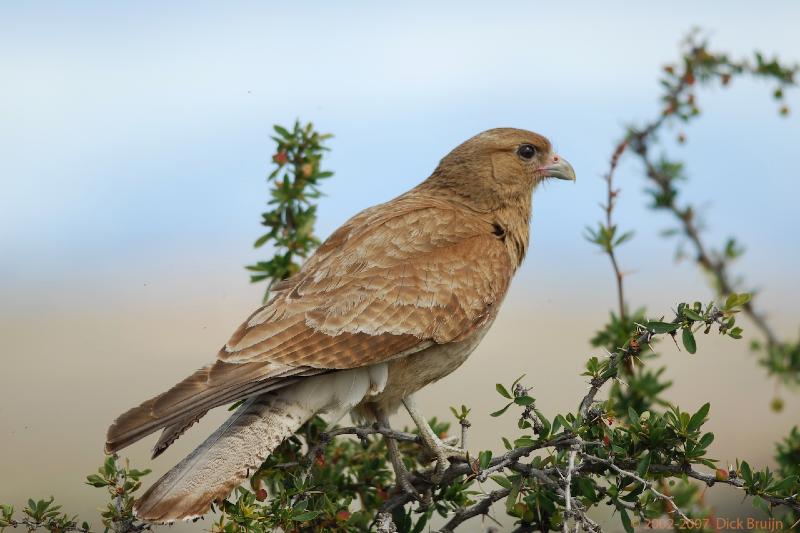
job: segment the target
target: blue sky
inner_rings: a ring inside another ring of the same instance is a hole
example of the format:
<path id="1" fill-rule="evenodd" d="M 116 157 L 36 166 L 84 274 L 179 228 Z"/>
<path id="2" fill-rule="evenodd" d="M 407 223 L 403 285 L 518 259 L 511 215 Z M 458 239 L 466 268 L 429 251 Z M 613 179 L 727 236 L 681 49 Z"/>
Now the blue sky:
<path id="1" fill-rule="evenodd" d="M 301 117 L 336 135 L 326 167 L 335 171 L 320 209 L 319 232 L 323 236 L 360 209 L 390 198 L 424 179 L 449 149 L 478 131 L 497 126 L 523 127 L 546 134 L 577 169 L 577 185 L 551 184 L 534 199 L 534 257 L 543 268 L 574 269 L 603 264 L 581 237 L 583 228 L 598 219 L 603 187 L 600 177 L 623 124 L 651 116 L 657 108 L 659 65 L 676 57 L 676 42 L 694 24 L 707 29 L 715 47 L 737 54 L 756 49 L 798 60 L 800 4 L 786 1 L 763 6 L 743 2 L 646 4 L 577 2 L 561 7 L 535 2 L 404 4 L 259 3 L 18 3 L 0 8 L 0 66 L 4 80 L 0 88 L 0 250 L 0 283 L 16 306 L 108 278 L 123 279 L 158 262 L 247 264 L 263 254 L 252 250 L 265 197 L 264 177 L 270 168 L 270 125 Z M 778 119 L 766 85 L 746 81 L 728 89 L 701 93 L 706 116 L 687 131 L 690 143 L 677 154 L 687 160 L 692 180 L 685 190 L 697 204 L 708 206 L 711 236 L 739 234 L 752 252 L 745 269 L 764 268 L 769 276 L 787 275 L 800 258 L 796 244 L 798 176 L 796 154 L 800 125 L 796 115 Z M 637 167 L 624 164 L 619 179 L 624 191 L 618 212 L 621 225 L 636 228 L 640 237 L 629 246 L 634 269 L 660 268 L 672 250 L 654 238 L 669 220 L 645 215 Z"/>

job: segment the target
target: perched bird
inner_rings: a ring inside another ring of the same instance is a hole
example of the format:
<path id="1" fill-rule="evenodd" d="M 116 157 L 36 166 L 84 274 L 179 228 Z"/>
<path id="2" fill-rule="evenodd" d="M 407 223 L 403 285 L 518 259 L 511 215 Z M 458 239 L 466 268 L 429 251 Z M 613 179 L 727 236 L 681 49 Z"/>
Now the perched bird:
<path id="1" fill-rule="evenodd" d="M 136 503 L 135 512 L 143 521 L 162 522 L 195 518 L 207 512 L 212 502 L 226 498 L 280 443 L 316 414 L 332 423 L 351 411 L 358 419 L 375 420 L 388 428 L 388 415 L 404 404 L 420 431 L 423 442 L 438 459 L 437 472 L 441 474 L 449 458 L 465 452 L 440 442 L 413 401 L 413 393 L 456 370 L 477 346 L 495 319 L 512 277 L 523 260 L 528 245 L 533 189 L 546 178 L 576 180 L 571 164 L 553 152 L 548 139 L 526 130 L 499 128 L 483 132 L 461 144 L 444 157 L 429 178 L 394 200 L 362 211 L 336 230 L 292 278 L 277 283 L 267 304 L 255 311 L 238 329 L 213 361 L 164 393 L 121 415 L 107 431 L 106 453 L 113 453 L 162 428 L 163 432 L 154 449 L 155 458 L 211 408 L 248 398 L 218 430 L 157 482 Z M 386 441 L 399 486 L 413 491 L 393 440 Z"/>

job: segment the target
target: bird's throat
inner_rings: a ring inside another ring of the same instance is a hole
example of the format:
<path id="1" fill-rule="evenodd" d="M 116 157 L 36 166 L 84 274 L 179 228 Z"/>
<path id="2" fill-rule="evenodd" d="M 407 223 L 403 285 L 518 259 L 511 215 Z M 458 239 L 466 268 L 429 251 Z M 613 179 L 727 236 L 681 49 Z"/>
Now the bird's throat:
<path id="1" fill-rule="evenodd" d="M 520 266 L 523 261 L 529 244 L 530 228 L 530 223 L 532 211 L 531 199 L 526 202 L 525 201 L 505 206 L 495 211 L 495 221 L 503 229 L 505 234 L 503 239 L 515 268 Z"/>

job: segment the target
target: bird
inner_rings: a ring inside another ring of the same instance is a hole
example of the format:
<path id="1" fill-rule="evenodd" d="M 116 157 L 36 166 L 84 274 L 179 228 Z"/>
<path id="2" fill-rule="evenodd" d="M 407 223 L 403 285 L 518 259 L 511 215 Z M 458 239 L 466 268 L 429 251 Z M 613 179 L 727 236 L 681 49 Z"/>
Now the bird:
<path id="1" fill-rule="evenodd" d="M 476 348 L 493 323 L 511 282 L 528 250 L 533 190 L 548 178 L 576 181 L 572 164 L 556 153 L 547 137 L 522 129 L 496 127 L 469 138 L 446 155 L 426 180 L 396 198 L 359 212 L 331 234 L 293 277 L 274 283 L 268 301 L 243 322 L 211 362 L 163 393 L 120 415 L 107 430 L 105 450 L 109 455 L 157 431 L 163 430 L 153 450 L 154 459 L 211 409 L 243 400 L 227 421 L 191 453 L 156 482 L 135 502 L 134 515 L 147 522 L 165 523 L 199 518 L 249 477 L 282 441 L 316 415 L 333 424 L 349 413 L 357 420 L 373 421 L 389 429 L 388 416 L 404 406 L 418 428 L 422 443 L 436 457 L 436 474 L 441 475 L 450 457 L 463 456 L 464 450 L 444 444 L 430 428 L 413 394 L 456 370 Z M 394 440 L 386 439 L 398 486 L 413 491 Z"/>

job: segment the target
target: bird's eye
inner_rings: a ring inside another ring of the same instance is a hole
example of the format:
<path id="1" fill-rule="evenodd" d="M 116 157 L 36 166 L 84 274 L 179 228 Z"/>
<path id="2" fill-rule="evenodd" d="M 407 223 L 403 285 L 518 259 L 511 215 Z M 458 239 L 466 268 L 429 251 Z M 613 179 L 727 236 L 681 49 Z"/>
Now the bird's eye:
<path id="1" fill-rule="evenodd" d="M 517 154 L 523 159 L 528 160 L 532 159 L 536 154 L 537 150 L 533 145 L 529 144 L 522 144 L 517 150 Z"/>

